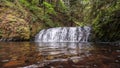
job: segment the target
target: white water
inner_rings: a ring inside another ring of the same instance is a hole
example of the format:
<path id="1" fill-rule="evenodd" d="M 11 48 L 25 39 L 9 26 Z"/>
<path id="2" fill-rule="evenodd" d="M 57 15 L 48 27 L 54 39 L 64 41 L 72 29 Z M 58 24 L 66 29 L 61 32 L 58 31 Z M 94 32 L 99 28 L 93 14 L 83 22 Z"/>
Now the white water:
<path id="1" fill-rule="evenodd" d="M 56 28 L 44 29 L 39 32 L 36 36 L 35 38 L 35 42 L 87 42 L 90 34 L 91 28 L 87 26 L 83 26 L 85 27 L 60 27 Z"/>

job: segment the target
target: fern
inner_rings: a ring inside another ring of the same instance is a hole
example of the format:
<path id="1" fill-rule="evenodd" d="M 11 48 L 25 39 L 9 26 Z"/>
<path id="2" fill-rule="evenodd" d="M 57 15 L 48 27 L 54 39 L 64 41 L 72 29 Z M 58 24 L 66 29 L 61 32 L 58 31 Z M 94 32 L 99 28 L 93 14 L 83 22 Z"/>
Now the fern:
<path id="1" fill-rule="evenodd" d="M 19 0 L 20 3 L 26 7 L 29 7 L 30 5 L 30 3 L 25 0 Z"/>
<path id="2" fill-rule="evenodd" d="M 32 0 L 31 3 L 33 5 L 39 5 L 39 0 Z"/>
<path id="3" fill-rule="evenodd" d="M 60 0 L 59 3 L 59 5 L 60 11 L 65 12 L 68 10 L 67 6 L 64 4 L 62 0 Z"/>
<path id="4" fill-rule="evenodd" d="M 48 14 L 52 14 L 56 15 L 56 13 L 53 6 L 51 6 L 53 5 L 47 2 L 43 2 L 44 7 L 45 5 L 45 10 L 47 11 L 44 11 Z"/>

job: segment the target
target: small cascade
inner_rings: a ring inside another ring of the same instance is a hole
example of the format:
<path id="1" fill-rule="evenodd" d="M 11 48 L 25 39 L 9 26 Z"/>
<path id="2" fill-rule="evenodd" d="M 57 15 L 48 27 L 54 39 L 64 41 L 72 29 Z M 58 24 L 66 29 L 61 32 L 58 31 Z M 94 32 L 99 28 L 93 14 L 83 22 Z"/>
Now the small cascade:
<path id="1" fill-rule="evenodd" d="M 45 29 L 41 30 L 36 36 L 35 38 L 35 42 L 87 42 L 90 34 L 91 28 L 87 26 L 83 26 L 85 27 L 59 27 L 55 28 Z"/>

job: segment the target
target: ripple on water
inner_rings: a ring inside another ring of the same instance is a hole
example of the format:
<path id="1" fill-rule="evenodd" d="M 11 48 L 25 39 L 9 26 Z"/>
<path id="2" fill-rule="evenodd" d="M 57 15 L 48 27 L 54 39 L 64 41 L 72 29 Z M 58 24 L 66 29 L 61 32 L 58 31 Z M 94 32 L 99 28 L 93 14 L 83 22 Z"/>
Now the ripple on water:
<path id="1" fill-rule="evenodd" d="M 13 43 L 7 42 L 9 43 L 0 43 L 0 66 L 3 68 L 120 68 L 120 64 L 119 66 L 120 60 L 120 46 L 116 46 L 117 44 L 115 46 L 112 44 L 100 43 L 69 43 L 38 43 L 22 42 Z M 15 63 L 16 62 L 18 63 Z"/>

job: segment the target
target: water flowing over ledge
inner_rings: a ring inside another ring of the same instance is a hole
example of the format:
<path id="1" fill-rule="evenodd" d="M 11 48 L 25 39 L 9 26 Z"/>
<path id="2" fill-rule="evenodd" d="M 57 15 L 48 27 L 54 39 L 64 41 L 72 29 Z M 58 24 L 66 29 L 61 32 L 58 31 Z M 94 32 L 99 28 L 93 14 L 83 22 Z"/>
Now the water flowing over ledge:
<path id="1" fill-rule="evenodd" d="M 87 42 L 90 34 L 91 28 L 87 26 L 83 26 L 85 27 L 59 27 L 55 28 L 45 29 L 41 30 L 36 36 L 35 38 L 35 42 Z"/>

